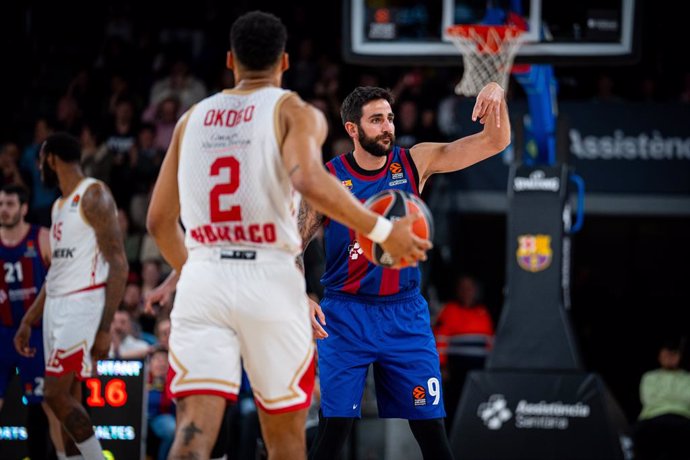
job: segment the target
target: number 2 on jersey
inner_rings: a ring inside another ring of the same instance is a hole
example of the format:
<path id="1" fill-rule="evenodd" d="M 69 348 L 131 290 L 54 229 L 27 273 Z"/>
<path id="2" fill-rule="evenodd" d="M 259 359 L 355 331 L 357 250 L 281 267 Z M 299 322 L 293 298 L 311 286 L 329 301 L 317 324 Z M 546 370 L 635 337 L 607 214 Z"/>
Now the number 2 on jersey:
<path id="1" fill-rule="evenodd" d="M 210 190 L 210 218 L 212 223 L 232 221 L 242 221 L 240 205 L 231 206 L 227 209 L 221 209 L 221 196 L 235 193 L 239 187 L 240 179 L 240 163 L 235 157 L 230 156 L 217 158 L 212 164 L 210 170 L 210 176 L 218 176 L 222 170 L 228 170 L 228 181 L 217 184 Z"/>

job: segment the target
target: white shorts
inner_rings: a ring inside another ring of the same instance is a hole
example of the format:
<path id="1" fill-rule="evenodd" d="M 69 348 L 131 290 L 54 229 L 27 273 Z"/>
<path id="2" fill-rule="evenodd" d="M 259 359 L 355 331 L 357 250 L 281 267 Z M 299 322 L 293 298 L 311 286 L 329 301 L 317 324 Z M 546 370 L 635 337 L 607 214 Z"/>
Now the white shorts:
<path id="1" fill-rule="evenodd" d="M 192 250 L 181 274 L 171 316 L 170 363 L 173 375 L 170 386 L 173 397 L 177 398 L 197 394 L 218 395 L 234 401 L 240 389 L 242 366 L 246 370 L 257 404 L 268 413 L 280 413 L 309 407 L 314 383 L 314 346 L 305 291 L 304 277 L 295 266 L 294 257 L 283 251 L 262 249 L 258 250 L 239 249 L 242 258 L 225 258 L 232 255 L 241 257 L 231 250 L 216 248 L 200 248 Z"/>
<path id="2" fill-rule="evenodd" d="M 51 297 L 47 295 L 43 316 L 43 330 L 44 352 L 46 363 L 46 375 L 61 376 L 75 371 L 78 380 L 90 377 L 92 373 L 92 364 L 91 351 L 102 316 L 105 303 L 105 288 L 61 296 Z"/>

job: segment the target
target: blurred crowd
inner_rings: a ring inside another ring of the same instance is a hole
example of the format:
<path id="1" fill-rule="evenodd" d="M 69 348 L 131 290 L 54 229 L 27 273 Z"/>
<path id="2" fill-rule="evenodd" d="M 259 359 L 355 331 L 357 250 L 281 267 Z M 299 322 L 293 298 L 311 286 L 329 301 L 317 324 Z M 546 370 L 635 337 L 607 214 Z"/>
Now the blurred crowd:
<path id="1" fill-rule="evenodd" d="M 157 305 L 153 314 L 144 312 L 145 296 L 156 288 L 170 271 L 151 237 L 144 230 L 149 197 L 175 125 L 181 114 L 206 96 L 234 85 L 232 73 L 223 67 L 228 29 L 237 12 L 231 6 L 181 19 L 170 14 L 159 16 L 155 6 L 142 13 L 134 3 L 125 1 L 113 6 L 105 2 L 103 18 L 90 16 L 82 34 L 70 34 L 68 29 L 77 22 L 69 19 L 51 25 L 48 12 L 26 7 L 27 33 L 18 46 L 35 53 L 32 78 L 25 82 L 18 106 L 5 108 L 9 122 L 0 133 L 0 185 L 12 183 L 23 185 L 31 192 L 29 221 L 49 226 L 51 206 L 59 191 L 42 185 L 37 158 L 41 144 L 52 131 L 69 131 L 81 140 L 84 172 L 110 185 L 119 207 L 119 218 L 130 268 L 125 297 L 113 322 L 111 356 L 122 358 L 152 358 L 151 388 L 159 390 L 167 369 L 166 349 L 170 328 L 170 301 Z M 283 84 L 326 113 L 330 128 L 323 154 L 324 161 L 351 149 L 351 143 L 340 123 L 339 107 L 345 94 L 358 85 L 391 87 L 396 97 L 396 142 L 405 148 L 423 140 L 449 140 L 458 136 L 453 88 L 462 74 L 459 67 L 356 67 L 341 61 L 339 7 L 323 6 L 336 16 L 325 22 L 301 5 L 286 9 L 283 18 L 292 34 L 289 38 L 290 67 Z M 607 102 L 673 102 L 690 104 L 690 72 L 674 74 L 672 85 L 650 73 L 623 72 L 617 69 L 590 68 L 558 71 L 560 98 Z M 453 366 L 469 344 L 451 340 L 451 336 L 460 333 L 482 338 L 480 355 L 490 348 L 494 324 L 483 306 L 476 307 L 473 279 L 458 280 L 458 304 L 446 307 L 435 332 L 447 339 L 449 354 L 447 376 L 454 375 Z M 165 443 L 169 440 L 173 407 L 162 392 L 155 399 L 154 415 L 166 414 L 153 429 Z M 453 323 L 461 314 L 475 318 L 476 330 L 453 331 Z M 313 296 L 319 298 L 318 275 L 307 274 Z M 456 378 L 462 380 L 467 370 L 482 364 L 463 362 Z M 518 85 L 511 85 L 508 99 L 525 98 Z M 312 264 L 308 263 L 318 273 L 319 255 L 314 255 Z"/>

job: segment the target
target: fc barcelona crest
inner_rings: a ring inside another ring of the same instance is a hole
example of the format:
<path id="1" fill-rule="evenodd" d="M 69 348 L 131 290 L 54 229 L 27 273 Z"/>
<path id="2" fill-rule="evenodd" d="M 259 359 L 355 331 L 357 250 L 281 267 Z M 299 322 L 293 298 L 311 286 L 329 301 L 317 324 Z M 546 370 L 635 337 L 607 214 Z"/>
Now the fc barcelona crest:
<path id="1" fill-rule="evenodd" d="M 551 236 L 542 234 L 532 235 L 518 235 L 518 248 L 516 254 L 518 265 L 523 269 L 530 272 L 539 272 L 549 267 L 551 263 L 553 253 L 550 245 L 551 241 Z"/>

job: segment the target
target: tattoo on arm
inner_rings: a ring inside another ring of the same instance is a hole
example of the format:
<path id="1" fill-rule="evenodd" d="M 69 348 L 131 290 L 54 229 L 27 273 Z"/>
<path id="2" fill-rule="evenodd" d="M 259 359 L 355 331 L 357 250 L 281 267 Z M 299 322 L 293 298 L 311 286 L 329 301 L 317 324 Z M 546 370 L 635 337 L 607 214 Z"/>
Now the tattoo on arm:
<path id="1" fill-rule="evenodd" d="M 296 256 L 295 262 L 298 269 L 304 274 L 305 272 L 304 262 L 304 258 L 303 254 L 298 254 L 300 255 Z"/>
<path id="2" fill-rule="evenodd" d="M 182 428 L 182 431 L 184 435 L 183 442 L 184 446 L 188 446 L 196 434 L 202 433 L 202 430 L 197 427 L 193 421 L 190 424 Z"/>
<path id="3" fill-rule="evenodd" d="M 124 249 L 123 238 L 117 220 L 117 210 L 111 194 L 104 185 L 98 184 L 89 187 L 84 195 L 82 206 L 85 217 L 96 233 L 98 247 L 105 260 L 109 265 L 108 277 L 106 283 L 106 297 L 105 306 L 99 329 L 103 331 L 109 330 L 113 315 L 123 297 L 128 269 L 127 261 Z"/>
<path id="4" fill-rule="evenodd" d="M 302 199 L 298 215 L 298 226 L 301 238 L 302 238 L 302 246 L 305 250 L 323 222 L 323 215 L 319 213 L 310 206 L 305 199 Z"/>

